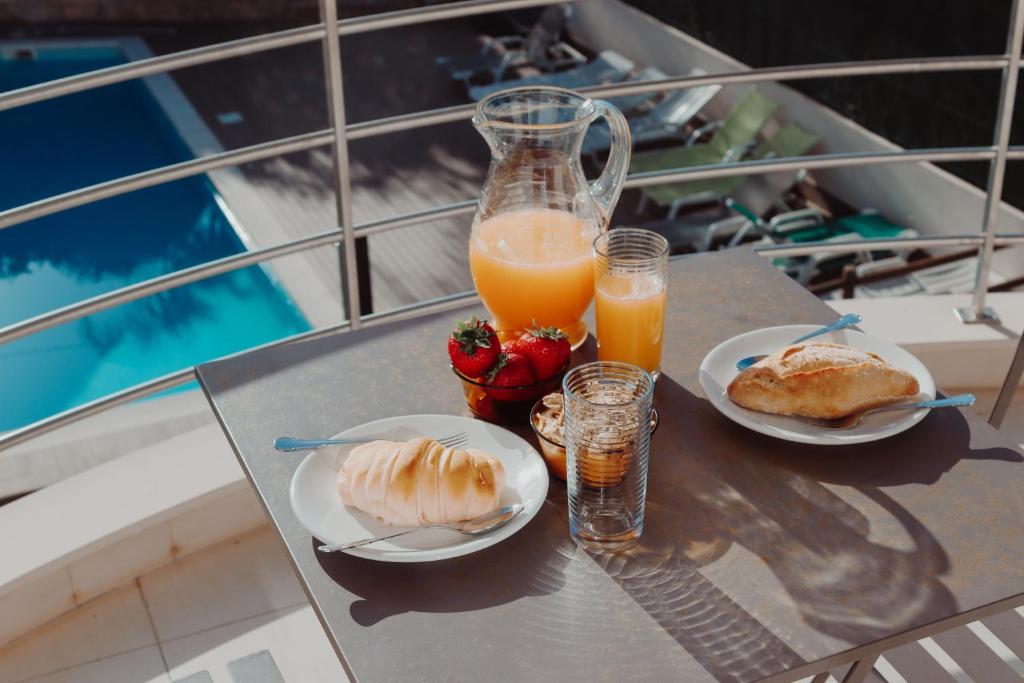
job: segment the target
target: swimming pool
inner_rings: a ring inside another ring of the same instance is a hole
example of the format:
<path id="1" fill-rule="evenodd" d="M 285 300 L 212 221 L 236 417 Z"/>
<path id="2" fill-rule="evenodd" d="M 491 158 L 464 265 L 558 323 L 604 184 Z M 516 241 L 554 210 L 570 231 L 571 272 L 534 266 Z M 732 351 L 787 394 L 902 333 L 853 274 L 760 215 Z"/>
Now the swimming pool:
<path id="1" fill-rule="evenodd" d="M 0 346 L 0 431 L 18 427 L 135 384 L 207 360 L 309 329 L 305 318 L 268 269 L 252 266 L 110 309 Z M 0 230 L 0 327 L 62 306 L 156 276 L 246 250 L 211 182 L 203 175 L 137 191 Z M 117 177 L 193 158 L 190 150 L 145 84 L 135 80 L 0 112 L 0 210 Z M 0 58 L 0 92 L 128 61 L 118 47 L 45 47 L 27 51 L 5 50 Z"/>

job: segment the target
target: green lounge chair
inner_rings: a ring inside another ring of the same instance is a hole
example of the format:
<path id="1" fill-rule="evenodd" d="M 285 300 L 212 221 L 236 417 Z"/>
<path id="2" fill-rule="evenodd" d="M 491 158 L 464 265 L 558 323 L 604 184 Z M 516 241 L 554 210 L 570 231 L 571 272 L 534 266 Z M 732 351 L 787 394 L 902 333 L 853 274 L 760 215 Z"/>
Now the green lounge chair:
<path id="1" fill-rule="evenodd" d="M 695 188 L 695 194 L 684 194 L 674 201 L 668 218 L 647 226 L 665 236 L 675 250 L 691 247 L 699 251 L 708 251 L 715 239 L 730 235 L 734 236 L 730 246 L 738 244 L 749 230 L 756 228 L 763 234 L 767 225 L 756 216 L 771 207 L 793 183 L 792 174 L 773 173 L 750 176 L 736 176 L 672 185 L 688 189 Z M 802 156 L 817 143 L 818 137 L 791 123 L 787 123 L 769 138 L 758 145 L 750 156 L 754 159 L 785 158 Z M 705 222 L 694 223 L 682 220 L 676 215 L 680 206 L 696 199 L 702 202 L 713 200 L 722 201 L 742 215 L 709 224 Z M 743 194 L 745 199 L 734 207 L 728 197 Z M 755 200 L 756 212 L 750 209 L 746 195 Z M 747 219 L 756 218 L 760 225 L 756 226 Z"/>
<path id="2" fill-rule="evenodd" d="M 711 123 L 697 132 L 713 131 L 712 137 L 707 143 L 693 144 L 696 138 L 692 136 L 687 146 L 633 155 L 629 173 L 638 173 L 716 164 L 741 158 L 758 133 L 779 108 L 777 103 L 752 90 L 736 105 L 724 121 Z M 653 186 L 643 190 L 644 200 L 667 207 L 683 198 L 710 191 L 725 196 L 730 192 L 722 180 L 733 180 L 728 178 Z M 729 182 L 733 190 L 736 182 Z"/>
<path id="3" fill-rule="evenodd" d="M 675 220 L 681 208 L 688 205 L 724 200 L 733 195 L 742 194 L 741 203 L 751 208 L 758 214 L 766 211 L 793 182 L 792 174 L 773 173 L 750 176 L 741 175 L 676 183 L 661 187 L 669 188 L 672 194 L 664 193 L 659 204 L 668 203 L 670 207 L 668 219 Z M 791 122 L 785 124 L 780 130 L 756 147 L 748 159 L 756 160 L 778 158 L 789 158 L 802 156 L 818 142 L 818 137 Z M 658 190 L 663 188 L 655 187 L 649 189 Z"/>
<path id="4" fill-rule="evenodd" d="M 798 243 L 819 241 L 844 242 L 872 239 L 901 239 L 919 237 L 917 230 L 894 224 L 880 214 L 868 211 L 826 222 L 814 208 L 800 211 L 776 216 L 768 223 L 767 236 L 769 240 L 778 243 Z M 773 259 L 775 265 L 789 273 L 802 284 L 808 284 L 815 277 L 823 273 L 836 273 L 847 263 L 855 262 L 858 258 L 853 254 L 836 254 L 828 252 L 818 252 L 809 257 L 792 257 Z M 884 258 L 893 254 L 889 251 L 872 252 L 874 258 Z"/>
<path id="5" fill-rule="evenodd" d="M 684 141 L 684 128 L 721 89 L 720 85 L 714 84 L 688 88 L 668 94 L 650 109 L 638 115 L 628 116 L 633 148 L 660 142 L 672 142 L 677 144 Z M 602 121 L 597 121 L 588 132 L 581 150 L 582 154 L 590 157 L 597 164 L 599 155 L 608 150 L 611 142 L 608 126 Z M 707 75 L 703 69 L 696 68 L 688 73 L 692 76 Z M 644 70 L 630 80 L 643 80 L 648 70 Z M 650 80 L 657 80 L 666 77 L 662 74 L 651 76 Z M 625 113 L 629 113 L 613 98 L 612 102 Z"/>

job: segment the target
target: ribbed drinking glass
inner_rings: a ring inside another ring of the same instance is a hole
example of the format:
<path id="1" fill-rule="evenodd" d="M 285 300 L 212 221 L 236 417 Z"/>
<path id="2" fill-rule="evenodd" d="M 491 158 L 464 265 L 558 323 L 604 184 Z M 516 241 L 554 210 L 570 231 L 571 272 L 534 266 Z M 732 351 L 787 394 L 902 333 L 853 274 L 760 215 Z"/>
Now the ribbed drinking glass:
<path id="1" fill-rule="evenodd" d="M 625 362 L 636 365 L 653 374 L 655 378 L 659 375 L 664 337 L 664 325 L 667 290 L 669 245 L 664 237 L 649 230 L 633 228 L 618 228 L 599 235 L 593 245 L 598 354 L 600 360 Z"/>
<path id="2" fill-rule="evenodd" d="M 614 551 L 628 547 L 639 541 L 643 527 L 652 418 L 654 378 L 642 368 L 625 363 L 597 361 L 579 366 L 571 370 L 563 380 L 565 436 L 570 533 L 578 544 L 595 551 Z"/>

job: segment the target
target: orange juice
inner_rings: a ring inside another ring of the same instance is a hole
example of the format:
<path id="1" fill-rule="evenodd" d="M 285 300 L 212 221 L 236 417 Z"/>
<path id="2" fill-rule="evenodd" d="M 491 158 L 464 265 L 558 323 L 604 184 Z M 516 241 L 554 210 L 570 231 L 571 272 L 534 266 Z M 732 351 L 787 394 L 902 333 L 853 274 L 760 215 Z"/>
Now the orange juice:
<path id="1" fill-rule="evenodd" d="M 610 270 L 601 275 L 596 285 L 595 303 L 597 323 L 598 360 L 627 362 L 653 373 L 659 369 L 662 354 L 666 290 L 664 277 L 651 273 L 634 273 L 620 274 Z"/>
<path id="2" fill-rule="evenodd" d="M 499 214 L 475 226 L 470 242 L 470 263 L 475 286 L 498 328 L 504 330 L 520 330 L 530 327 L 534 319 L 539 326 L 557 326 L 568 334 L 574 347 L 586 335 L 586 329 L 581 320 L 594 295 L 593 266 L 590 246 L 600 230 L 567 212 L 550 209 L 529 209 Z"/>

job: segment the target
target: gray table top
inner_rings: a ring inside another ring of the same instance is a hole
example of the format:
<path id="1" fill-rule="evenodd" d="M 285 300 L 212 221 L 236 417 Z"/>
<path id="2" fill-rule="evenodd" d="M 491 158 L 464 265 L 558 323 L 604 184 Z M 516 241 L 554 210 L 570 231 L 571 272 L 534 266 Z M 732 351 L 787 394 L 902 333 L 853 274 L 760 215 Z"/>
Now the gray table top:
<path id="1" fill-rule="evenodd" d="M 568 539 L 565 486 L 553 480 L 548 500 L 537 517 L 517 535 L 476 555 L 429 564 L 405 565 L 378 563 L 341 554 L 320 555 L 290 509 L 287 487 L 301 456 L 278 454 L 270 444 L 278 434 L 327 435 L 378 417 L 414 413 L 468 414 L 458 384 L 448 368 L 444 340 L 454 322 L 473 308 L 264 350 L 198 367 L 201 382 L 226 433 L 282 538 L 332 643 L 355 679 L 367 681 L 500 679 L 745 681 L 780 680 L 816 671 L 1024 601 L 1024 457 L 1008 439 L 982 421 L 959 410 L 935 411 L 911 431 L 876 444 L 828 448 L 787 443 L 751 432 L 721 417 L 700 393 L 696 368 L 709 349 L 735 334 L 770 325 L 831 321 L 836 316 L 827 306 L 749 251 L 736 250 L 672 262 L 663 372 L 654 397 L 663 422 L 653 441 L 645 537 L 638 549 L 620 556 L 590 556 Z M 594 353 L 589 343 L 579 353 L 586 359 Z"/>

